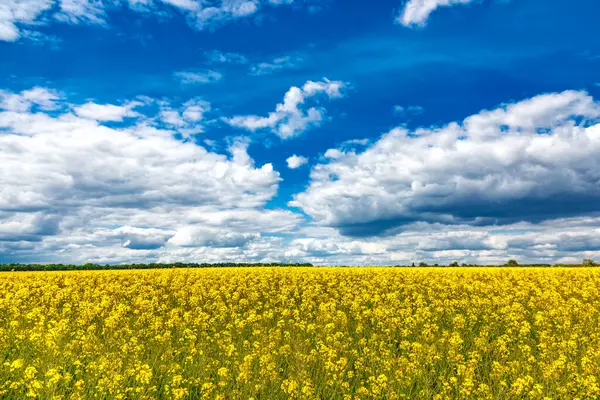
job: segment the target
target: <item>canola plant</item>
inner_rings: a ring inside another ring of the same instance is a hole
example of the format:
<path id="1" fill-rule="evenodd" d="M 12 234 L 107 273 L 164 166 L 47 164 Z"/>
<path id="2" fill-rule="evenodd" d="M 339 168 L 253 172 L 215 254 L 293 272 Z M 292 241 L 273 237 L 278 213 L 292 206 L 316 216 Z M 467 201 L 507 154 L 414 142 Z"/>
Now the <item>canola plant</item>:
<path id="1" fill-rule="evenodd" d="M 11 399 L 413 399 L 592 399 L 600 397 L 600 268 L 481 268 L 247 268 L 54 272 L 10 272 L 0 274 L 0 397 Z"/>

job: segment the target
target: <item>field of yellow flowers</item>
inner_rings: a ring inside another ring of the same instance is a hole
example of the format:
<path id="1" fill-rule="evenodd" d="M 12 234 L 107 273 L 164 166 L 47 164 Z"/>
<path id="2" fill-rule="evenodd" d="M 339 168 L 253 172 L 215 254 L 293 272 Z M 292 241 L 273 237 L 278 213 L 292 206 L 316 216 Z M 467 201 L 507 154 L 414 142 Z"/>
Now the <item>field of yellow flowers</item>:
<path id="1" fill-rule="evenodd" d="M 32 398 L 51 399 L 414 399 L 590 399 L 600 397 L 600 269 L 522 268 L 224 268 L 219 269 L 0 273 L 0 397 L 12 399 Z"/>

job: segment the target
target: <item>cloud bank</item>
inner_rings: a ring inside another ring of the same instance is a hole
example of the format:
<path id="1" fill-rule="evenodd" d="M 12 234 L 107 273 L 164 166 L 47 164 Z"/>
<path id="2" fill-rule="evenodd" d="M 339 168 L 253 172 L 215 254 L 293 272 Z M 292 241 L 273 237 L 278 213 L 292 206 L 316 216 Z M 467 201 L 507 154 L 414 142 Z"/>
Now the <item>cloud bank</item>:
<path id="1" fill-rule="evenodd" d="M 317 165 L 312 171 L 310 184 L 305 191 L 296 195 L 290 205 L 298 207 L 321 224 L 337 228 L 345 235 L 376 235 L 418 221 L 433 223 L 481 225 L 506 224 L 522 221 L 537 222 L 558 217 L 578 216 L 600 211 L 600 162 L 596 156 L 600 150 L 600 104 L 584 91 L 567 91 L 560 93 L 545 94 L 470 116 L 460 123 L 452 123 L 440 128 L 423 128 L 412 131 L 395 127 L 362 153 L 346 152 L 340 149 L 330 149 L 325 154 L 332 162 Z"/>
<path id="2" fill-rule="evenodd" d="M 140 97 L 115 104 L 103 104 L 90 100 L 78 105 L 56 90 L 36 87 L 20 92 L 0 91 L 0 250 L 0 260 L 28 262 L 93 262 L 104 263 L 145 262 L 304 261 L 319 264 L 348 264 L 473 263 L 502 263 L 511 257 L 523 262 L 580 262 L 582 258 L 600 259 L 600 202 L 600 170 L 596 155 L 600 149 L 600 104 L 584 91 L 570 91 L 544 94 L 475 114 L 458 123 L 413 130 L 395 128 L 375 140 L 353 139 L 327 151 L 311 172 L 309 185 L 290 202 L 309 216 L 268 205 L 275 198 L 281 177 L 269 163 L 257 166 L 248 152 L 249 138 L 231 139 L 223 154 L 205 149 L 183 133 L 201 129 L 212 111 L 209 102 L 197 97 L 180 103 Z M 306 98 L 316 95 L 336 97 L 342 87 L 323 82 L 308 82 L 297 90 Z M 291 169 L 305 165 L 305 157 L 294 155 L 285 160 Z M 287 102 L 306 112 L 303 103 Z"/>
<path id="3" fill-rule="evenodd" d="M 191 245 L 199 252 L 206 247 L 227 248 L 244 245 L 261 246 L 265 235 L 290 230 L 302 219 L 287 210 L 262 208 L 276 193 L 280 176 L 269 163 L 257 167 L 247 152 L 248 140 L 232 140 L 225 154 L 212 152 L 192 142 L 177 139 L 178 128 L 185 128 L 188 121 L 201 122 L 206 104 L 194 99 L 179 107 L 159 101 L 159 115 L 153 116 L 131 112 L 140 102 L 127 102 L 122 105 L 108 105 L 89 102 L 82 105 L 72 104 L 51 90 L 35 88 L 21 93 L 1 92 L 0 115 L 0 151 L 2 155 L 0 195 L 0 257 L 18 257 L 23 252 L 42 258 L 49 256 L 67 261 L 86 260 L 124 261 L 142 258 L 158 259 L 164 254 L 176 252 L 177 247 L 188 252 Z M 118 128 L 105 123 L 122 121 Z M 246 257 L 260 257 L 260 251 Z"/>

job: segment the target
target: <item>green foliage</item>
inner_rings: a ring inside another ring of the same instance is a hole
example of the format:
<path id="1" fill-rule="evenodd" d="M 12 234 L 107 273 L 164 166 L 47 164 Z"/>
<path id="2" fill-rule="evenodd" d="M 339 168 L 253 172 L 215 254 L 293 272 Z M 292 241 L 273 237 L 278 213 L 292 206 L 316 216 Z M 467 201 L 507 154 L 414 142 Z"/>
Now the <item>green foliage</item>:
<path id="1" fill-rule="evenodd" d="M 310 263 L 293 263 L 289 264 L 283 263 L 182 263 L 179 262 L 175 263 L 161 263 L 139 264 L 130 264 L 104 265 L 88 263 L 82 265 L 66 264 L 0 264 L 0 271 L 60 271 L 83 270 L 110 270 L 133 269 L 158 269 L 181 268 L 208 268 L 231 267 L 287 267 L 291 266 L 302 267 L 307 267 L 314 266 Z"/>
<path id="2" fill-rule="evenodd" d="M 123 270 L 146 269 L 198 268 L 251 267 L 313 267 L 314 265 L 310 263 L 219 263 L 184 263 L 178 262 L 176 263 L 123 264 L 107 265 L 88 263 L 80 265 L 72 264 L 56 264 L 52 263 L 48 264 L 0 264 L 0 272 L 13 271 L 66 271 L 89 270 Z M 600 265 L 589 259 L 585 259 L 583 264 L 572 265 L 566 264 L 524 264 L 520 265 L 514 260 L 509 260 L 507 264 L 503 265 L 486 265 L 486 267 L 518 266 L 524 268 L 531 267 L 600 267 Z M 392 268 L 415 267 L 432 267 L 424 262 L 421 262 L 416 265 L 393 265 L 387 266 Z M 461 267 L 482 267 L 482 265 L 462 263 Z M 459 267 L 459 262 L 452 262 L 447 267 Z M 433 263 L 433 267 L 445 267 Z"/>

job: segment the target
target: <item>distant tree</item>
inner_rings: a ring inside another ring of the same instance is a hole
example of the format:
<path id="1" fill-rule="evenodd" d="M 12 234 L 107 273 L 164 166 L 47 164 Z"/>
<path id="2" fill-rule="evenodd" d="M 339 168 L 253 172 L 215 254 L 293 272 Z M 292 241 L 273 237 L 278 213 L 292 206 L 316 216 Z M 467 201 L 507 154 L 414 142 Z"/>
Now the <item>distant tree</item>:
<path id="1" fill-rule="evenodd" d="M 450 264 L 449 265 L 449 266 L 454 267 L 458 267 L 459 265 L 459 263 L 455 261 Z"/>
<path id="2" fill-rule="evenodd" d="M 428 264 L 424 262 L 420 262 L 419 265 L 421 267 L 427 267 L 428 265 Z"/>
<path id="3" fill-rule="evenodd" d="M 512 259 L 508 261 L 507 264 L 507 265 L 511 266 L 515 266 L 519 264 L 518 263 L 516 260 Z"/>
<path id="4" fill-rule="evenodd" d="M 82 265 L 62 264 L 0 264 L 0 271 L 39 271 L 62 270 L 108 270 L 137 269 L 182 268 L 201 268 L 236 267 L 276 267 L 285 266 L 285 263 L 200 263 L 178 263 L 164 264 L 157 263 L 147 264 L 130 264 L 102 265 L 91 263 L 87 263 Z M 311 263 L 293 263 L 287 265 L 308 267 L 313 266 Z"/>
<path id="5" fill-rule="evenodd" d="M 593 261 L 595 260 L 589 259 L 584 259 L 583 261 L 583 265 L 586 266 L 593 266 L 598 265 Z"/>

